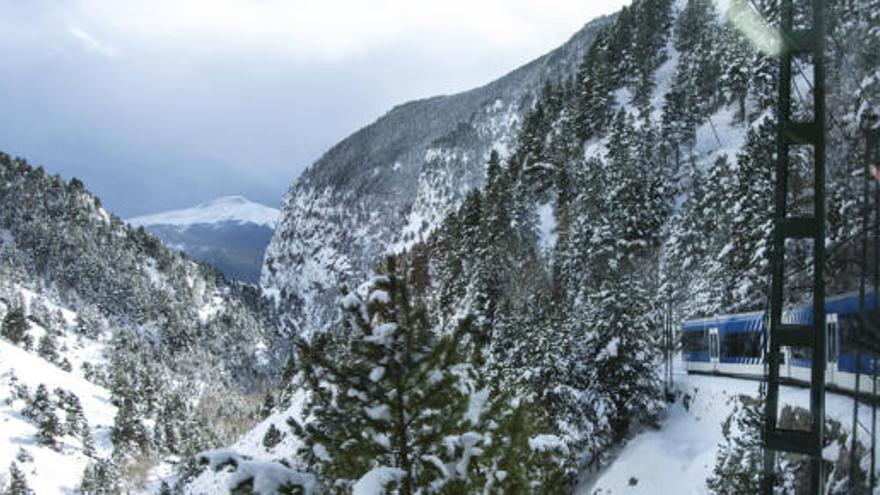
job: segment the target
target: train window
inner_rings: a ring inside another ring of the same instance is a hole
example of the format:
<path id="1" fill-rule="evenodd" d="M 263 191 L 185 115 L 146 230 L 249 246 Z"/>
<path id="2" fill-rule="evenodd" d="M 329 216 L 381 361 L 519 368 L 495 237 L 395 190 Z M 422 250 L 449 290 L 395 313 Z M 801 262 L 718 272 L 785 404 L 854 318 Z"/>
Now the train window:
<path id="1" fill-rule="evenodd" d="M 852 353 L 857 350 L 859 341 L 858 336 L 860 324 L 859 323 L 859 318 L 857 314 L 839 314 L 837 320 L 837 327 L 839 339 L 838 353 Z"/>
<path id="2" fill-rule="evenodd" d="M 828 354 L 828 362 L 837 362 L 837 355 L 838 357 L 836 332 L 837 324 L 837 315 L 829 315 L 827 322 L 827 339 L 826 346 Z"/>
<path id="3" fill-rule="evenodd" d="M 699 331 L 684 331 L 682 334 L 682 341 L 683 351 L 687 353 L 699 352 L 703 352 L 707 351 L 707 343 L 706 339 L 707 333 L 704 329 Z"/>
<path id="4" fill-rule="evenodd" d="M 709 333 L 709 343 L 710 357 L 714 359 L 718 358 L 718 333 Z"/>
<path id="5" fill-rule="evenodd" d="M 739 333 L 727 333 L 722 335 L 721 344 L 721 355 L 725 357 L 740 358 L 756 358 L 761 357 L 761 348 L 760 333 L 756 332 L 743 332 Z"/>
<path id="6" fill-rule="evenodd" d="M 837 350 L 838 354 L 849 353 L 855 353 L 861 344 L 863 350 L 865 350 L 866 342 L 864 335 L 870 335 L 876 328 L 880 328 L 880 320 L 877 312 L 868 312 L 864 320 L 858 313 L 848 314 L 837 314 L 837 321 L 838 345 Z M 863 329 L 863 325 L 867 325 L 867 329 Z"/>
<path id="7" fill-rule="evenodd" d="M 791 356 L 793 360 L 804 361 L 812 361 L 812 349 L 808 347 L 791 347 Z"/>

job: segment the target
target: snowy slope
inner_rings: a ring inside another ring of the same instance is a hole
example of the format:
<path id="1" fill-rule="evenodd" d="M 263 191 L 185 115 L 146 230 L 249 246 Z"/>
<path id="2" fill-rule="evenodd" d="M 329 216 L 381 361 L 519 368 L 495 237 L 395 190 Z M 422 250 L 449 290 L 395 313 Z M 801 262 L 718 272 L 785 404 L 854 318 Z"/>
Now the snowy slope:
<path id="1" fill-rule="evenodd" d="M 415 101 L 396 107 L 378 121 L 340 142 L 305 172 L 290 189 L 284 201 L 278 227 L 267 251 L 260 286 L 289 311 L 290 331 L 308 333 L 322 328 L 337 315 L 335 303 L 341 283 L 359 284 L 387 251 L 401 251 L 429 234 L 448 212 L 459 205 L 468 191 L 483 185 L 487 157 L 493 148 L 504 156 L 513 149 L 524 114 L 530 109 L 545 83 L 575 73 L 584 53 L 601 28 L 612 22 L 613 16 L 592 20 L 565 45 L 485 86 L 464 93 Z"/>
<path id="2" fill-rule="evenodd" d="M 733 411 L 732 397 L 744 394 L 757 398 L 760 382 L 717 377 L 690 375 L 680 372 L 675 377 L 678 389 L 692 398 L 688 409 L 684 408 L 680 400 L 670 409 L 659 430 L 646 430 L 631 439 L 621 448 L 614 462 L 600 473 L 585 473 L 576 493 L 580 495 L 637 494 L 653 495 L 658 493 L 709 494 L 706 482 L 715 466 L 719 445 L 723 442 L 722 423 Z M 848 428 L 852 420 L 852 399 L 829 392 L 826 396 L 826 414 Z M 780 387 L 780 404 L 809 408 L 809 389 L 796 387 Z M 860 407 L 860 418 L 863 424 L 870 425 L 870 408 Z M 869 442 L 862 433 L 860 442 Z"/>
<path id="3" fill-rule="evenodd" d="M 294 436 L 286 422 L 288 418 L 294 418 L 297 422 L 302 422 L 301 412 L 305 409 L 306 394 L 298 390 L 291 398 L 290 406 L 286 410 L 276 411 L 225 451 L 252 461 L 258 467 L 263 464 L 266 469 L 279 468 L 278 462 L 284 460 L 293 461 L 291 454 L 297 451 L 301 445 L 300 440 Z M 216 493 L 224 493 L 233 486 L 237 475 L 230 470 L 215 471 L 205 465 L 202 472 L 186 485 L 184 489 L 184 494 L 193 495 Z M 280 442 L 272 448 L 266 448 L 263 444 L 263 438 L 272 426 L 278 429 L 283 435 Z"/>
<path id="4" fill-rule="evenodd" d="M 91 460 L 83 451 L 83 442 L 71 434 L 60 437 L 58 450 L 38 444 L 36 439 L 37 427 L 21 413 L 27 403 L 17 395 L 15 388 L 24 386 L 32 396 L 40 384 L 44 385 L 55 399 L 54 391 L 59 388 L 78 397 L 91 430 L 96 457 L 108 458 L 112 450 L 110 434 L 117 408 L 110 401 L 111 395 L 108 390 L 86 380 L 82 370 L 83 363 L 100 365 L 104 343 L 74 335 L 73 330 L 76 315 L 47 301 L 46 306 L 53 311 L 61 310 L 69 330 L 58 336 L 59 359 L 66 358 L 72 365 L 72 371 L 65 371 L 55 364 L 0 337 L 0 470 L 0 480 L 7 475 L 7 468 L 23 448 L 34 460 L 26 462 L 15 461 L 25 474 L 29 485 L 37 494 L 50 493 L 70 493 L 79 483 L 84 469 Z M 47 331 L 41 325 L 31 322 L 30 333 L 36 342 Z M 26 290 L 21 290 L 24 300 L 29 304 L 40 296 Z M 6 304 L 0 301 L 0 318 L 7 312 Z M 58 411 L 59 419 L 64 422 L 64 413 Z"/>
<path id="5" fill-rule="evenodd" d="M 253 202 L 241 196 L 230 196 L 216 199 L 190 208 L 137 217 L 127 220 L 130 224 L 136 227 L 145 226 L 168 225 L 180 227 L 188 227 L 200 224 L 219 224 L 227 222 L 231 222 L 243 224 L 248 223 L 274 228 L 280 214 L 279 210 Z"/>
<path id="6" fill-rule="evenodd" d="M 153 486 L 181 457 L 204 448 L 227 445 L 257 423 L 253 398 L 270 380 L 284 349 L 276 344 L 274 327 L 259 309 L 258 295 L 252 287 L 228 283 L 218 272 L 166 247 L 156 237 L 132 228 L 102 208 L 99 199 L 88 193 L 83 182 L 52 176 L 20 159 L 0 154 L 0 320 L 13 307 L 20 310 L 28 322 L 30 344 L 13 332 L 0 349 L 0 421 L 6 425 L 0 435 L 0 477 L 5 476 L 19 445 L 45 452 L 49 459 L 62 455 L 70 460 L 43 463 L 35 453 L 21 455 L 20 469 L 30 478 L 53 475 L 48 465 L 64 465 L 70 472 L 45 482 L 59 483 L 58 489 L 37 490 L 41 493 L 71 492 L 87 462 L 80 454 L 91 438 L 96 456 L 105 459 L 110 455 L 108 430 L 118 415 L 113 404 L 121 405 L 123 431 L 132 434 L 113 445 L 113 465 L 98 475 L 125 484 L 124 490 L 136 491 Z M 53 436 L 61 443 L 57 455 L 46 447 L 34 446 L 36 426 L 42 423 L 43 443 Z M 63 424 L 70 416 L 78 419 L 60 433 L 53 432 L 53 415 L 46 412 L 51 409 Z M 85 420 L 72 413 L 80 401 Z M 85 421 L 90 427 L 91 437 L 81 435 Z M 42 336 L 53 336 L 58 356 L 53 358 L 51 339 Z"/>

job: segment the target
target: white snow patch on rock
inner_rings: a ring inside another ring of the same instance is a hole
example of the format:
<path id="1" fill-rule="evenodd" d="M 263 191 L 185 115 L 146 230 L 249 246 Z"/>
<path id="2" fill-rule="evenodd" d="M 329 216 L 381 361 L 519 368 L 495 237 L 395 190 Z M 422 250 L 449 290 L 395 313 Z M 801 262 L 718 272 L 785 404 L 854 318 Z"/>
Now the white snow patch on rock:
<path id="1" fill-rule="evenodd" d="M 539 220 L 540 246 L 544 249 L 552 249 L 556 244 L 558 236 L 556 232 L 557 225 L 553 205 L 549 203 L 538 205 L 537 211 Z"/>

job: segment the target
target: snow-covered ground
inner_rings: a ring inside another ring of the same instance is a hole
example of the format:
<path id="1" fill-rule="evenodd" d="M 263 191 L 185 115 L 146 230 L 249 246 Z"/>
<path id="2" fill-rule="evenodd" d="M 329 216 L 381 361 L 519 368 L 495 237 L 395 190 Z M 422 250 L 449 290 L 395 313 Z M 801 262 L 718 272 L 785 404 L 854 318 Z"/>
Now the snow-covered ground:
<path id="1" fill-rule="evenodd" d="M 255 475 L 262 471 L 270 472 L 278 469 L 279 464 L 275 461 L 286 460 L 290 461 L 292 456 L 301 446 L 300 440 L 293 435 L 286 421 L 291 417 L 301 423 L 303 419 L 301 414 L 305 407 L 306 394 L 301 390 L 293 394 L 290 400 L 290 407 L 281 411 L 277 411 L 245 435 L 227 450 L 210 453 L 214 455 L 224 453 L 237 456 L 248 461 L 249 473 Z M 217 493 L 225 493 L 242 480 L 240 471 L 229 469 L 222 469 L 217 472 L 206 466 L 202 473 L 184 489 L 184 494 L 197 495 Z M 281 434 L 280 442 L 272 447 L 264 446 L 263 439 L 273 425 Z"/>
<path id="2" fill-rule="evenodd" d="M 37 428 L 33 421 L 26 419 L 22 412 L 27 405 L 15 392 L 15 386 L 25 386 L 32 397 L 39 385 L 45 385 L 54 400 L 56 388 L 78 396 L 93 437 L 96 457 L 107 457 L 112 449 L 110 434 L 117 408 L 110 401 L 111 395 L 108 390 L 86 380 L 82 371 L 82 363 L 99 364 L 103 359 L 101 355 L 102 343 L 76 336 L 71 332 L 64 332 L 56 338 L 60 357 L 66 358 L 71 364 L 71 371 L 67 371 L 37 355 L 36 351 L 28 351 L 0 337 L 0 487 L 5 482 L 10 464 L 14 461 L 25 475 L 30 488 L 38 494 L 71 493 L 81 480 L 82 472 L 91 459 L 83 452 L 83 445 L 80 439 L 68 434 L 58 438 L 58 445 L 55 449 L 39 444 L 36 439 Z M 76 318 L 74 313 L 44 300 L 44 304 L 53 312 L 60 312 L 66 326 L 70 327 Z M 37 341 L 47 330 L 31 320 L 29 334 Z M 39 296 L 30 291 L 20 288 L 19 293 L 29 307 Z M 32 457 L 31 461 L 22 462 L 16 458 L 22 450 Z M 0 301 L 0 318 L 7 312 L 6 305 Z M 59 411 L 62 422 L 65 416 Z"/>
<path id="3" fill-rule="evenodd" d="M 705 482 L 714 468 L 719 444 L 723 441 L 722 423 L 733 410 L 731 398 L 743 394 L 758 396 L 759 382 L 718 377 L 694 375 L 677 372 L 675 378 L 677 389 L 691 396 L 689 408 L 685 410 L 680 399 L 669 410 L 659 430 L 645 430 L 630 440 L 621 448 L 613 462 L 599 473 L 585 473 L 575 493 L 579 495 L 638 494 L 702 494 L 709 493 Z M 826 415 L 842 423 L 847 430 L 851 426 L 853 401 L 849 397 L 828 393 L 826 397 Z M 809 389 L 783 386 L 780 391 L 780 403 L 807 408 L 809 404 Z M 860 409 L 860 422 L 870 425 L 870 409 L 862 405 Z M 866 444 L 869 440 L 862 434 L 859 440 Z"/>

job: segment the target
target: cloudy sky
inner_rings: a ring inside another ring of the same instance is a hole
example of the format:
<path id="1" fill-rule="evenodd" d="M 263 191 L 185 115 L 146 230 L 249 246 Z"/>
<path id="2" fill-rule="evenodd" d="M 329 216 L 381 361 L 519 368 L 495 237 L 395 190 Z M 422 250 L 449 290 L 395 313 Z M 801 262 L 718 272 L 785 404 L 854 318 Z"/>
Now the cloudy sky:
<path id="1" fill-rule="evenodd" d="M 67 178 L 78 176 L 117 214 L 128 216 L 188 206 L 223 195 L 240 194 L 276 207 L 294 178 L 332 145 L 393 107 L 411 99 L 466 90 L 498 77 L 561 44 L 591 18 L 617 10 L 627 0 L 0 0 L 0 150 L 21 156 Z"/>

